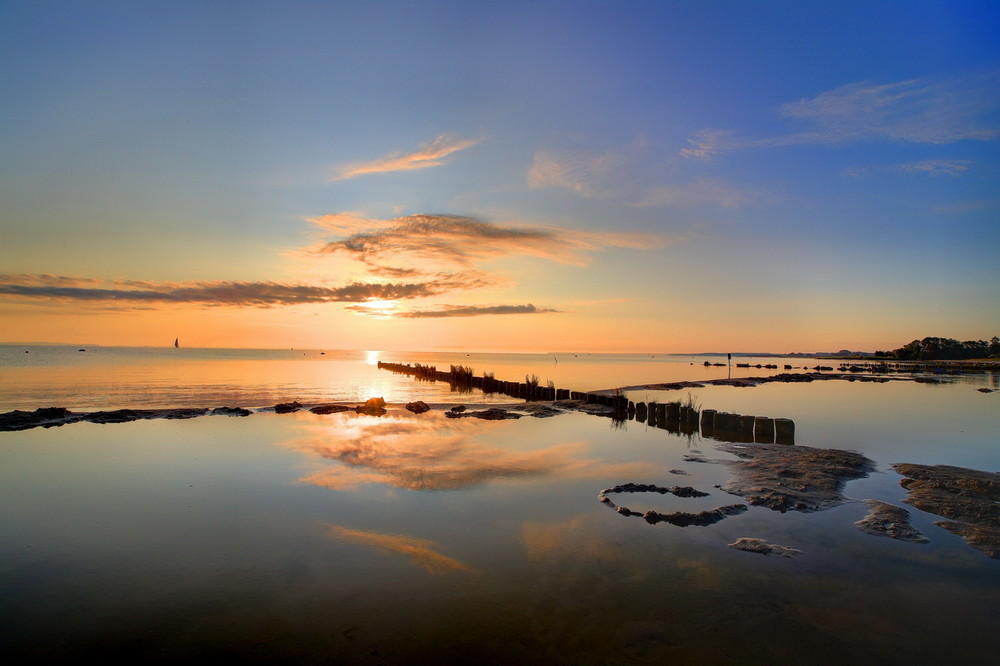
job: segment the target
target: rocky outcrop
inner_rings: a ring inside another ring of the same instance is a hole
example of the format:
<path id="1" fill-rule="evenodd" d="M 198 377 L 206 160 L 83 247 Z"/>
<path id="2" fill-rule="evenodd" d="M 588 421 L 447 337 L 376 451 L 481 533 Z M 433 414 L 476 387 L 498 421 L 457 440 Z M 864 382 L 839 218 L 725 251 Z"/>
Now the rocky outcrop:
<path id="1" fill-rule="evenodd" d="M 405 407 L 407 410 L 415 414 L 420 414 L 429 411 L 430 407 L 425 402 L 421 401 L 406 403 Z"/>
<path id="2" fill-rule="evenodd" d="M 1000 474 L 947 465 L 924 465 L 903 463 L 893 465 L 893 469 L 905 477 L 899 484 L 908 491 L 908 497 L 904 501 L 921 510 L 949 519 L 935 524 L 963 538 L 969 544 L 991 557 L 1000 559 Z"/>
<path id="3" fill-rule="evenodd" d="M 291 401 L 293 402 L 276 404 L 274 408 L 275 413 L 282 414 L 295 412 L 301 409 L 302 405 L 296 401 Z"/>
<path id="4" fill-rule="evenodd" d="M 861 520 L 855 522 L 856 526 L 864 532 L 872 535 L 889 537 L 894 539 L 918 543 L 927 543 L 928 539 L 918 530 L 910 524 L 909 512 L 902 508 L 876 500 L 865 500 L 870 512 Z"/>
<path id="5" fill-rule="evenodd" d="M 735 542 L 727 545 L 732 548 L 743 551 L 748 552 L 758 553 L 766 555 L 775 554 L 785 557 L 793 557 L 802 553 L 800 550 L 785 546 L 769 543 L 764 539 L 748 537 L 741 537 Z"/>
<path id="6" fill-rule="evenodd" d="M 721 487 L 726 492 L 741 496 L 751 505 L 762 506 L 781 512 L 790 511 L 811 512 L 827 509 L 845 502 L 842 491 L 846 481 L 865 477 L 875 469 L 875 463 L 861 454 L 852 451 L 771 444 L 727 444 L 720 444 L 717 448 L 740 457 L 739 461 L 722 461 L 732 469 L 734 477 Z"/>

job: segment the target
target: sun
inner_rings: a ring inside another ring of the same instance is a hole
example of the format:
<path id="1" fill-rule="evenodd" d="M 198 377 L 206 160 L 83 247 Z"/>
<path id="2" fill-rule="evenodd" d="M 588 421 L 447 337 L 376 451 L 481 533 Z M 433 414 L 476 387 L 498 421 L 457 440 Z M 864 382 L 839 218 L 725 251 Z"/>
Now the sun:
<path id="1" fill-rule="evenodd" d="M 396 302 L 391 300 L 371 299 L 360 304 L 361 307 L 371 310 L 375 312 L 386 313 L 396 308 Z"/>

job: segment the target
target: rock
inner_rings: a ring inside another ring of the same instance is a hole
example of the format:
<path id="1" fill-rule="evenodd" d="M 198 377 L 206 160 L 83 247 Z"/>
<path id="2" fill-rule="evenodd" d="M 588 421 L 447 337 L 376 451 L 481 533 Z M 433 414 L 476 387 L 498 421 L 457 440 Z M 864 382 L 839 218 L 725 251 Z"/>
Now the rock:
<path id="1" fill-rule="evenodd" d="M 676 512 L 668 514 L 664 514 L 653 511 L 648 511 L 641 516 L 647 523 L 654 524 L 661 522 L 667 522 L 679 527 L 696 526 L 708 526 L 716 523 L 732 515 L 736 515 L 747 510 L 746 504 L 733 504 L 720 507 L 710 510 L 696 513 L 682 512 Z"/>
<path id="2" fill-rule="evenodd" d="M 314 407 L 308 410 L 314 414 L 321 415 L 325 415 L 342 412 L 350 410 L 350 407 L 344 405 L 334 404 L 327 404 Z"/>
<path id="3" fill-rule="evenodd" d="M 372 397 L 367 400 L 364 405 L 360 405 L 355 408 L 356 413 L 374 416 L 381 416 L 387 413 L 385 406 L 386 403 L 382 397 Z"/>
<path id="4" fill-rule="evenodd" d="M 448 418 L 461 418 L 472 417 L 487 420 L 495 420 L 518 419 L 523 415 L 517 413 L 511 412 L 498 408 L 490 408 L 485 410 L 473 411 L 464 411 L 464 407 L 462 411 L 458 411 L 450 410 L 444 415 Z"/>
<path id="5" fill-rule="evenodd" d="M 301 409 L 302 405 L 296 401 L 291 401 L 293 402 L 276 404 L 274 408 L 275 413 L 281 414 L 288 413 L 292 413 Z"/>
<path id="6" fill-rule="evenodd" d="M 876 500 L 865 500 L 870 512 L 861 520 L 854 522 L 856 526 L 866 533 L 878 536 L 886 536 L 895 539 L 917 543 L 925 543 L 929 541 L 922 533 L 911 525 L 909 521 L 909 512 L 899 507 Z"/>
<path id="7" fill-rule="evenodd" d="M 449 411 L 449 412 L 454 413 L 461 413 L 466 411 L 466 407 L 463 405 L 459 405 L 452 407 Z"/>
<path id="8" fill-rule="evenodd" d="M 72 421 L 73 413 L 64 408 L 51 407 L 47 408 L 39 408 L 32 412 L 17 410 L 0 414 L 0 431 L 13 431 L 29 429 L 40 426 L 45 427 L 59 426 Z"/>
<path id="9" fill-rule="evenodd" d="M 990 393 L 994 392 L 994 390 L 989 388 L 978 388 L 977 391 L 984 393 Z"/>
<path id="10" fill-rule="evenodd" d="M 833 449 L 818 449 L 809 447 L 778 444 L 746 444 L 724 443 L 716 448 L 731 453 L 742 459 L 738 461 L 723 461 L 734 471 L 734 477 L 721 487 L 727 492 L 744 497 L 749 504 L 783 512 L 790 510 L 809 512 L 827 509 L 845 502 L 842 491 L 846 481 L 865 477 L 876 468 L 874 462 L 857 452 Z"/>
<path id="11" fill-rule="evenodd" d="M 769 544 L 765 539 L 745 537 L 741 537 L 735 542 L 728 545 L 732 548 L 748 552 L 760 553 L 765 555 L 776 554 L 786 557 L 793 557 L 802 553 L 800 550 L 785 546 L 774 544 Z"/>
<path id="12" fill-rule="evenodd" d="M 969 544 L 993 558 L 1000 559 L 1000 482 L 1000 474 L 946 465 L 924 465 L 903 463 L 893 465 L 893 469 L 905 477 L 899 484 L 909 492 L 906 502 L 921 510 L 951 519 L 934 523 L 963 538 Z"/>
<path id="13" fill-rule="evenodd" d="M 414 414 L 418 414 L 426 412 L 430 410 L 430 408 L 425 402 L 421 401 L 416 401 L 405 404 L 405 408 Z"/>
<path id="14" fill-rule="evenodd" d="M 517 407 L 520 412 L 526 412 L 530 415 L 537 418 L 545 418 L 560 415 L 566 412 L 544 404 L 529 404 Z"/>
<path id="15" fill-rule="evenodd" d="M 94 412 L 83 416 L 81 420 L 99 424 L 120 423 L 157 418 L 176 419 L 187 419 L 202 416 L 208 413 L 208 408 L 178 408 L 176 409 L 160 409 L 140 410 L 128 409 Z"/>
<path id="16" fill-rule="evenodd" d="M 623 506 L 616 505 L 607 495 L 611 493 L 628 493 L 651 492 L 662 494 L 669 493 L 679 497 L 702 497 L 710 494 L 702 492 L 690 487 L 680 487 L 676 486 L 669 488 L 662 487 L 651 484 L 626 483 L 602 490 L 598 496 L 600 501 L 624 516 L 641 516 L 648 524 L 656 524 L 664 521 L 680 527 L 695 526 L 706 526 L 719 522 L 728 516 L 737 514 L 747 510 L 746 505 L 741 504 L 727 505 L 710 510 L 695 513 L 689 512 L 676 512 L 665 514 L 650 510 L 644 513 L 637 512 Z"/>
<path id="17" fill-rule="evenodd" d="M 251 410 L 238 407 L 216 407 L 211 412 L 212 415 L 224 415 L 232 417 L 243 417 L 252 414 Z"/>

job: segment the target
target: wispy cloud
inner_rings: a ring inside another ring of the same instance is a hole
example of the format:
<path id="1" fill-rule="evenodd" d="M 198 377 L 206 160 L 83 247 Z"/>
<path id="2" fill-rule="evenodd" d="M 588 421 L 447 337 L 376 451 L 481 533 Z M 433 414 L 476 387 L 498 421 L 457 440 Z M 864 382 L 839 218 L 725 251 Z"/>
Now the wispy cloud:
<path id="1" fill-rule="evenodd" d="M 916 79 L 883 84 L 868 82 L 851 83 L 810 98 L 784 104 L 777 111 L 782 118 L 807 125 L 806 129 L 769 137 L 746 137 L 730 131 L 718 129 L 702 129 L 689 140 L 690 146 L 679 152 L 686 158 L 705 158 L 739 149 L 801 145 L 833 145 L 866 140 L 888 140 L 913 143 L 946 144 L 965 140 L 992 141 L 1000 137 L 1000 124 L 996 113 L 1000 106 L 1000 97 L 995 93 L 1000 85 L 1000 71 L 989 71 L 945 80 Z"/>
<path id="2" fill-rule="evenodd" d="M 725 183 L 718 179 L 684 179 L 679 172 L 679 165 L 676 158 L 663 159 L 662 155 L 650 155 L 648 142 L 639 141 L 620 150 L 588 155 L 585 151 L 569 152 L 537 151 L 528 175 L 528 184 L 534 188 L 563 188 L 584 197 L 611 201 L 634 208 L 683 207 L 708 207 L 741 208 L 760 200 L 758 192 Z M 730 133 L 716 130 L 707 130 L 692 140 L 692 147 L 684 151 L 687 157 L 709 157 L 717 153 L 730 137 Z"/>
<path id="3" fill-rule="evenodd" d="M 375 548 L 385 552 L 406 555 L 416 564 L 432 574 L 440 575 L 453 571 L 468 571 L 471 567 L 439 552 L 439 546 L 431 540 L 405 535 L 387 534 L 373 531 L 353 529 L 333 524 L 330 528 L 331 535 L 339 539 Z"/>
<path id="4" fill-rule="evenodd" d="M 666 206 L 678 206 L 689 207 L 710 205 L 731 209 L 741 208 L 759 199 L 759 194 L 753 190 L 732 186 L 718 179 L 698 179 L 683 184 L 663 185 L 652 187 L 642 193 L 641 198 L 630 205 L 639 208 L 648 208 Z"/>
<path id="5" fill-rule="evenodd" d="M 458 151 L 463 150 L 479 143 L 478 139 L 459 139 L 446 135 L 441 135 L 414 152 L 407 153 L 397 152 L 376 160 L 351 164 L 339 167 L 335 176 L 329 180 L 335 181 L 349 179 L 360 175 L 421 169 L 439 166 L 445 164 L 444 158 Z"/>
<path id="6" fill-rule="evenodd" d="M 435 318 L 466 317 L 490 315 L 528 314 L 560 313 L 560 310 L 548 308 L 540 308 L 530 303 L 525 305 L 464 306 L 452 305 L 443 305 L 433 309 L 392 312 L 378 311 L 361 306 L 351 306 L 347 308 L 358 313 L 383 318 L 389 317 L 408 318 Z"/>
<path id="7" fill-rule="evenodd" d="M 936 176 L 958 176 L 967 171 L 973 164 L 971 160 L 933 159 L 907 163 L 876 165 L 845 169 L 844 174 L 853 177 L 860 178 L 884 173 L 893 174 L 912 174 Z"/>
<path id="8" fill-rule="evenodd" d="M 663 238 L 652 234 L 572 231 L 553 227 L 527 226 L 502 226 L 471 217 L 447 215 L 415 215 L 387 220 L 366 220 L 348 215 L 334 215 L 311 219 L 316 224 L 348 237 L 327 242 L 313 249 L 317 253 L 342 253 L 378 270 L 400 270 L 397 264 L 416 262 L 421 265 L 439 265 L 443 263 L 466 267 L 478 262 L 512 256 L 532 256 L 572 265 L 586 265 L 591 254 L 610 247 L 645 248 L 661 244 Z"/>
<path id="9" fill-rule="evenodd" d="M 227 282 L 157 283 L 138 281 L 123 281 L 102 287 L 63 286 L 59 284 L 50 284 L 49 276 L 40 276 L 33 285 L 28 276 L 0 276 L 0 295 L 32 300 L 46 299 L 68 301 L 105 302 L 144 304 L 199 304 L 203 305 L 269 307 L 316 303 L 358 303 L 375 299 L 386 300 L 414 299 L 440 295 L 457 289 L 481 287 L 483 282 L 474 277 L 466 279 L 461 274 L 446 274 L 437 279 L 416 283 L 353 283 L 338 287 L 268 282 Z"/>
<path id="10" fill-rule="evenodd" d="M 624 157 L 611 151 L 596 156 L 577 153 L 539 151 L 534 154 L 533 163 L 528 174 L 528 183 L 531 188 L 561 187 L 587 197 L 599 197 L 611 195 L 614 189 L 611 183 L 616 172 L 623 166 Z"/>

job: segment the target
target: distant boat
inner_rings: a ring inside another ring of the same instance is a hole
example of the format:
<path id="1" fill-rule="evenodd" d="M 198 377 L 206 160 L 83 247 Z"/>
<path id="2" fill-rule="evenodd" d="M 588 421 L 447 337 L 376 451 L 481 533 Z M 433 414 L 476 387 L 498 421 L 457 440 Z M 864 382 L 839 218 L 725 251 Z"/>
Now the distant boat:
<path id="1" fill-rule="evenodd" d="M 175 338 L 174 345 L 175 348 L 179 348 L 179 338 Z"/>

